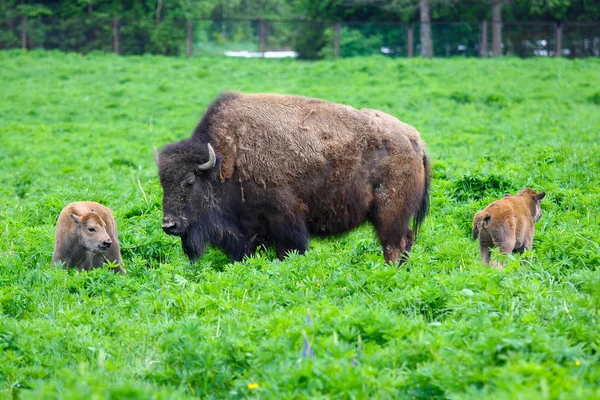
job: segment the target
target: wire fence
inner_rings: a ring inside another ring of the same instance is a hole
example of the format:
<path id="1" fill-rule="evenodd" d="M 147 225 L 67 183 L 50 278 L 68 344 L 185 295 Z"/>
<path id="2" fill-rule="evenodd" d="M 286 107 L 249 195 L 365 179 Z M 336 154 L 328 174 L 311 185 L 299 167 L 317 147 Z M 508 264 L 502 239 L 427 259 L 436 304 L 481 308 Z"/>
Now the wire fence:
<path id="1" fill-rule="evenodd" d="M 343 22 L 334 23 L 288 20 L 163 20 L 98 17 L 68 19 L 21 17 L 2 21 L 0 25 L 0 50 L 13 48 L 58 50 L 87 53 L 92 51 L 111 52 L 129 55 L 154 54 L 199 56 L 284 57 L 301 55 L 307 58 L 348 57 L 381 54 L 393 57 L 411 57 L 420 55 L 420 24 Z M 544 56 L 600 57 L 600 23 L 504 22 L 501 26 L 501 54 L 522 57 Z M 484 21 L 477 23 L 445 22 L 432 22 L 431 27 L 434 57 L 485 57 L 491 55 L 492 23 Z"/>

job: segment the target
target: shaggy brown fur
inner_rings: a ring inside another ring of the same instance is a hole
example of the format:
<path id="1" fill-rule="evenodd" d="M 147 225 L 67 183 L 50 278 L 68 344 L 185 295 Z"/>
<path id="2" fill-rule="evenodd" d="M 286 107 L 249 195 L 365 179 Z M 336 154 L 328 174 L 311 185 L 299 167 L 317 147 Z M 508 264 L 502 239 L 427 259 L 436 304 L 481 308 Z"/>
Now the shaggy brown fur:
<path id="1" fill-rule="evenodd" d="M 353 173 L 365 163 L 365 155 L 373 161 L 376 149 L 389 154 L 378 154 L 382 157 L 389 155 L 397 159 L 405 155 L 419 155 L 417 162 L 421 164 L 424 146 L 416 129 L 381 111 L 369 109 L 357 110 L 348 106 L 305 97 L 273 94 L 229 94 L 210 115 L 212 144 L 217 153 L 223 157 L 222 178 L 227 179 L 232 177 L 235 168 L 243 181 L 252 180 L 261 185 L 271 184 L 284 185 L 297 183 L 297 179 L 323 171 L 329 162 L 335 162 L 341 173 L 333 176 L 333 184 L 343 184 L 347 176 L 344 172 Z"/>
<path id="2" fill-rule="evenodd" d="M 473 240 L 480 240 L 480 250 L 483 261 L 486 265 L 490 265 L 491 248 L 498 247 L 503 253 L 508 254 L 514 251 L 522 253 L 524 250 L 531 249 L 534 235 L 534 223 L 538 221 L 542 215 L 540 204 L 546 192 L 537 193 L 531 189 L 525 188 L 517 195 L 507 195 L 502 199 L 495 201 L 482 210 L 476 213 L 473 220 Z M 498 268 L 503 266 L 498 263 L 494 263 Z"/>
<path id="3" fill-rule="evenodd" d="M 96 202 L 74 202 L 66 206 L 61 212 L 57 221 L 55 247 L 52 262 L 56 264 L 61 263 L 66 267 L 72 268 L 77 267 L 80 271 L 101 267 L 107 261 L 116 263 L 120 266 L 114 272 L 127 273 L 122 267 L 123 263 L 121 258 L 116 223 L 110 209 Z"/>
<path id="4" fill-rule="evenodd" d="M 427 211 L 430 176 L 428 160 L 418 132 L 412 127 L 381 111 L 369 109 L 357 110 L 348 106 L 305 97 L 271 94 L 230 94 L 222 96 L 211 105 L 189 140 L 170 145 L 160 154 L 159 171 L 163 188 L 163 209 L 170 233 L 187 237 L 191 222 L 209 208 L 223 216 L 228 206 L 223 196 L 237 195 L 235 216 L 215 218 L 213 214 L 196 223 L 205 225 L 207 220 L 216 220 L 237 226 L 212 230 L 220 237 L 251 239 L 248 248 L 272 240 L 276 243 L 280 257 L 293 248 L 303 253 L 306 246 L 305 233 L 328 235 L 349 231 L 368 219 L 375 225 L 383 247 L 386 261 L 397 262 L 414 241 L 415 234 Z M 207 161 L 207 143 L 212 145 L 218 157 L 218 181 L 212 181 L 211 174 L 195 174 L 202 179 L 203 188 L 193 195 L 183 193 L 181 182 L 194 182 L 194 165 Z M 415 220 L 413 233 L 408 227 L 411 217 Z M 194 197 L 197 206 L 185 205 Z M 227 185 L 232 188 L 225 193 L 220 185 Z M 238 222 L 245 218 L 255 220 Z"/>

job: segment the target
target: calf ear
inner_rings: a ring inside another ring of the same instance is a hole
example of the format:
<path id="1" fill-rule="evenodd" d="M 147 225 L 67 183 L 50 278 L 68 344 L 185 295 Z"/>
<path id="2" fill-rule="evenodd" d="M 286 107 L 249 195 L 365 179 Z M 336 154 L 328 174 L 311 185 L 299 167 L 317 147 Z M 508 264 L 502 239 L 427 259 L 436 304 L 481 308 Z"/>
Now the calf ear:
<path id="1" fill-rule="evenodd" d="M 71 213 L 71 217 L 76 224 L 80 224 L 82 221 L 81 216 L 79 216 L 73 213 Z"/>
<path id="2" fill-rule="evenodd" d="M 545 192 L 542 192 L 535 195 L 535 197 L 536 201 L 540 201 L 544 198 L 546 194 Z"/>

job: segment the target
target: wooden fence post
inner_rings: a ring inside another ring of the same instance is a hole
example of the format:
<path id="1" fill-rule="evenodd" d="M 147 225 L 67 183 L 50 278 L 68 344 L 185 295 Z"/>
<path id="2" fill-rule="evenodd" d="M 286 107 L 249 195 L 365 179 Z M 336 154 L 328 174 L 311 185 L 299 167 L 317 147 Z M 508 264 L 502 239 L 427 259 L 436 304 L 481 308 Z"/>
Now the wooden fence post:
<path id="1" fill-rule="evenodd" d="M 23 50 L 27 50 L 27 17 L 25 14 L 22 19 L 22 36 L 21 34 L 22 48 Z"/>
<path id="2" fill-rule="evenodd" d="M 555 57 L 561 57 L 562 55 L 562 43 L 563 25 L 561 22 L 557 22 L 555 28 Z"/>
<path id="3" fill-rule="evenodd" d="M 193 52 L 193 21 L 192 19 L 188 19 L 187 24 L 187 56 L 192 56 Z"/>
<path id="4" fill-rule="evenodd" d="M 481 22 L 480 29 L 480 57 L 486 57 L 487 55 L 487 41 L 488 37 L 487 30 L 487 21 L 485 20 Z"/>
<path id="5" fill-rule="evenodd" d="M 266 23 L 265 21 L 261 19 L 260 22 L 260 49 L 261 57 L 264 57 L 264 55 L 266 47 L 266 38 L 267 34 Z"/>
<path id="6" fill-rule="evenodd" d="M 334 58 L 336 58 L 336 59 L 340 57 L 340 23 L 336 23 L 335 26 L 334 46 Z"/>
<path id="7" fill-rule="evenodd" d="M 414 49 L 413 48 L 414 43 L 413 34 L 413 26 L 412 24 L 408 24 L 406 40 L 406 54 L 407 58 L 412 58 L 413 56 Z"/>
<path id="8" fill-rule="evenodd" d="M 113 41 L 114 53 L 118 55 L 119 53 L 120 55 L 120 43 L 119 20 L 116 16 L 113 20 Z"/>

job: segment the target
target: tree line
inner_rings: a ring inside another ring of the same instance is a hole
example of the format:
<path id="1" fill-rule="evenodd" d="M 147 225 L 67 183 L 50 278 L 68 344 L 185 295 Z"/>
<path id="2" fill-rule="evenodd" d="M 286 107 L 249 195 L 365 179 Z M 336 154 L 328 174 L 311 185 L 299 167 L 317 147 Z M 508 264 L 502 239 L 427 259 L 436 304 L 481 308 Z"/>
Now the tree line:
<path id="1" fill-rule="evenodd" d="M 24 0 L 0 0 L 0 13 L 3 18 L 10 18 L 20 15 L 26 15 L 32 17 L 44 15 L 67 18 L 95 15 L 161 19 L 168 18 L 202 18 L 223 19 L 227 18 L 304 19 L 339 22 L 344 21 L 358 21 L 363 22 L 386 21 L 412 22 L 423 21 L 429 18 L 433 21 L 458 21 L 465 22 L 491 19 L 494 8 L 501 12 L 502 18 L 508 21 L 529 21 L 533 20 L 556 21 L 600 21 L 600 3 L 596 0 L 121 0 L 48 0 L 44 2 Z"/>
<path id="2" fill-rule="evenodd" d="M 122 0 L 49 0 L 41 2 L 22 0 L 0 0 L 0 14 L 8 30 L 14 29 L 19 18 L 51 18 L 63 20 L 88 18 L 118 18 L 144 20 L 136 31 L 139 36 L 147 38 L 149 43 L 145 51 L 154 53 L 171 54 L 178 51 L 182 33 L 174 24 L 169 25 L 169 21 L 179 20 L 202 19 L 217 21 L 237 19 L 303 20 L 327 23 L 346 22 L 398 22 L 419 24 L 420 53 L 421 57 L 433 57 L 431 22 L 477 22 L 488 20 L 492 22 L 492 46 L 495 52 L 499 50 L 502 21 L 556 21 L 567 22 L 600 21 L 600 1 L 594 0 Z M 305 39 L 303 55 L 307 58 L 317 58 L 326 41 L 324 30 L 314 26 L 307 26 L 301 34 Z M 72 32 L 73 26 L 63 28 Z M 0 34 L 0 46 L 3 39 Z"/>

